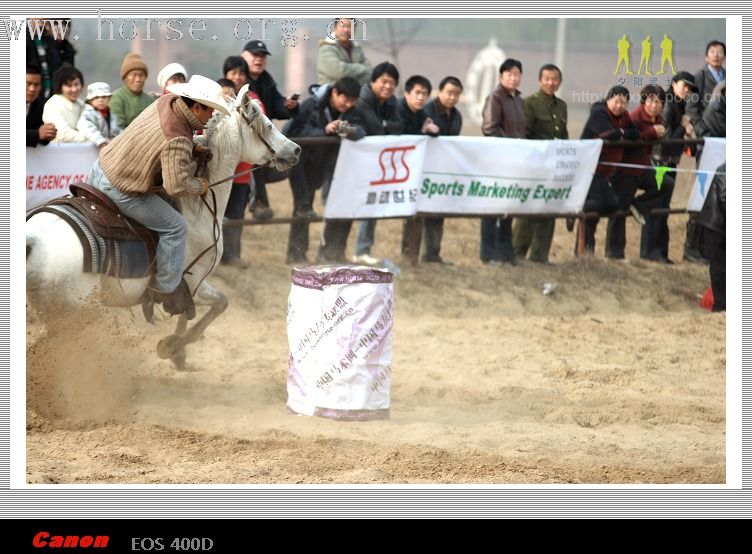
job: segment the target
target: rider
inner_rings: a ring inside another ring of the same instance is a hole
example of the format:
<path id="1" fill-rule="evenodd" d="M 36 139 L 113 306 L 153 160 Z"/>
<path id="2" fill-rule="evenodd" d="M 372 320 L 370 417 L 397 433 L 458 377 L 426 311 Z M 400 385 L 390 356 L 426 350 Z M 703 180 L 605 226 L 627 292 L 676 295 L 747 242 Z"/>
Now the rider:
<path id="1" fill-rule="evenodd" d="M 212 80 L 195 74 L 188 83 L 176 83 L 167 88 L 168 92 L 144 110 L 127 128 L 102 150 L 92 169 L 90 178 L 91 184 L 113 200 L 123 214 L 160 234 L 156 254 L 156 285 L 160 291 L 151 295 L 156 302 L 161 301 L 165 310 L 172 314 L 180 314 L 186 311 L 190 294 L 182 276 L 186 246 L 187 225 L 182 215 L 156 193 L 162 190 L 174 197 L 206 195 L 210 183 L 204 178 L 193 177 L 190 173 L 192 159 L 205 147 L 193 144 L 193 131 L 205 128 L 215 109 L 229 116 L 229 111 L 220 86 Z"/>

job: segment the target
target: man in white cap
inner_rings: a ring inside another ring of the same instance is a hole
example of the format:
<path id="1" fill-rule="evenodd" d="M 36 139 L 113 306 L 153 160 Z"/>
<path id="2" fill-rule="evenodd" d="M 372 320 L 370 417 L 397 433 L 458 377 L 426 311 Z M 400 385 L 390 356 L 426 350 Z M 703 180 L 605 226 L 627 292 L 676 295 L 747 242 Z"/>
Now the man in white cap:
<path id="1" fill-rule="evenodd" d="M 159 233 L 156 260 L 157 265 L 155 279 L 158 290 L 151 294 L 155 302 L 162 302 L 164 309 L 171 314 L 181 314 L 191 306 L 190 293 L 182 277 L 186 245 L 187 227 L 184 218 L 168 203 L 155 193 L 163 189 L 168 194 L 175 197 L 204 195 L 208 190 L 209 181 L 188 174 L 197 148 L 192 141 L 194 131 L 205 128 L 215 109 L 229 116 L 229 109 L 223 97 L 222 89 L 215 81 L 195 74 L 189 82 L 170 85 L 167 93 L 148 107 L 119 135 L 100 154 L 92 169 L 90 182 L 114 201 L 122 213 Z"/>

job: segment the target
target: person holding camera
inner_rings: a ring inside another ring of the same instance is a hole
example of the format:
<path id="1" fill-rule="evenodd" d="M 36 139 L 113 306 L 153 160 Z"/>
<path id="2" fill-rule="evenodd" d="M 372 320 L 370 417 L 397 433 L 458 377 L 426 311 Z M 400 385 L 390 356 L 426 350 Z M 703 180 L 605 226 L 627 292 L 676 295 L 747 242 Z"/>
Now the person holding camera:
<path id="1" fill-rule="evenodd" d="M 320 86 L 314 94 L 303 102 L 297 115 L 282 130 L 287 137 L 311 137 L 338 136 L 352 140 L 357 140 L 365 136 L 365 130 L 353 121 L 354 107 L 360 92 L 360 85 L 352 77 L 343 77 L 333 84 Z M 303 150 L 299 163 L 290 169 L 289 178 L 294 200 L 293 216 L 299 218 L 310 218 L 318 216 L 313 208 L 315 190 L 327 184 L 332 177 L 340 145 L 323 144 L 306 146 Z M 287 263 L 308 263 L 307 254 L 309 242 L 309 221 L 297 221 L 291 223 L 287 251 Z M 330 237 L 323 255 L 326 258 L 338 258 L 330 251 L 337 245 L 341 245 L 341 258 L 344 258 L 344 244 L 336 240 L 342 235 L 343 223 L 347 226 L 344 236 L 346 240 L 352 222 L 327 222 L 324 233 Z"/>

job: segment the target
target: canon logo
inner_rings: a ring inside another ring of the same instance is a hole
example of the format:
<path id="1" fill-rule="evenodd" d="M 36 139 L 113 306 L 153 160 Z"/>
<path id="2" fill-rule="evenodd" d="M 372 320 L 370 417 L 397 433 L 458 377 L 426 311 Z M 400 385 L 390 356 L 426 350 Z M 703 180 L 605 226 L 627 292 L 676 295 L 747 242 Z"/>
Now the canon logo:
<path id="1" fill-rule="evenodd" d="M 34 537 L 32 541 L 33 546 L 37 548 L 107 548 L 110 536 L 94 536 L 86 535 L 82 536 L 74 535 L 68 535 L 64 536 L 58 535 L 51 535 L 45 531 L 40 531 Z"/>

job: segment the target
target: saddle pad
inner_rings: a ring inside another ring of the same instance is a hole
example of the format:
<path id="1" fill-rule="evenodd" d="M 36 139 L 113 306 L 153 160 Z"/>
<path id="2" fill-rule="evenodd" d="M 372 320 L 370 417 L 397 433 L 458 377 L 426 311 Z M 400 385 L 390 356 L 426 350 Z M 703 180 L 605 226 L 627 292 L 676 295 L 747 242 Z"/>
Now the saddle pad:
<path id="1" fill-rule="evenodd" d="M 137 278 L 151 275 L 154 271 L 155 264 L 149 259 L 149 253 L 144 241 L 104 239 L 96 233 L 85 217 L 68 205 L 46 205 L 34 211 L 34 213 L 41 212 L 53 213 L 67 222 L 76 233 L 81 243 L 84 253 L 83 271 L 90 273 L 99 273 L 121 278 Z"/>

